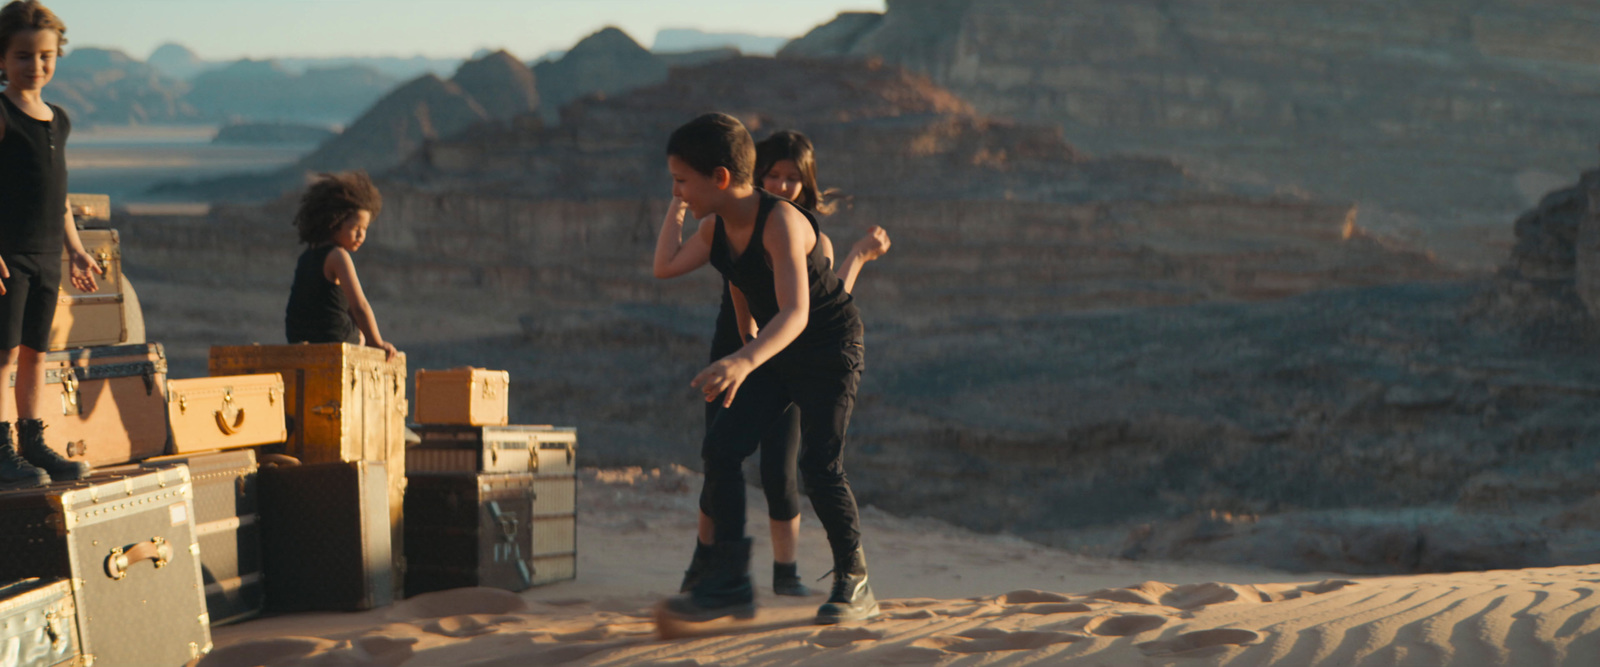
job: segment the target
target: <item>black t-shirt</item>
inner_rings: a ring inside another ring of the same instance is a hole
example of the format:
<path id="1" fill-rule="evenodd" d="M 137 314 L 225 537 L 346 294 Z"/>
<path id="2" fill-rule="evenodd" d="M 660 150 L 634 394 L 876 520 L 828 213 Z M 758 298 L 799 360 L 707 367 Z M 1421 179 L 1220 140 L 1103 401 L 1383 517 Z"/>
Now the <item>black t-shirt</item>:
<path id="1" fill-rule="evenodd" d="M 41 121 L 26 114 L 7 97 L 0 93 L 0 113 L 4 113 L 5 131 L 0 140 L 0 254 L 40 253 L 60 254 L 64 240 L 64 222 L 68 184 L 64 149 L 72 125 L 67 115 L 58 105 L 49 105 L 55 117 L 50 121 Z"/>
<path id="2" fill-rule="evenodd" d="M 359 342 L 359 334 L 349 311 L 349 305 L 341 286 L 326 278 L 324 268 L 326 257 L 338 246 L 328 244 L 311 247 L 304 251 L 298 261 L 286 311 L 286 336 L 289 343 L 327 343 L 344 342 L 354 344 Z"/>
<path id="3" fill-rule="evenodd" d="M 758 326 L 765 327 L 779 311 L 775 288 L 775 277 L 765 255 L 763 233 L 772 208 L 782 205 L 793 206 L 805 216 L 815 232 L 820 233 L 814 213 L 758 188 L 761 199 L 752 236 L 744 251 L 738 258 L 734 258 L 720 216 L 717 220 L 709 260 L 728 282 L 739 288 L 744 295 L 752 317 Z M 857 306 L 832 269 L 819 240 L 805 260 L 810 298 L 810 311 L 805 329 L 779 356 L 792 352 L 821 348 L 837 349 L 841 343 L 862 341 L 863 329 Z"/>

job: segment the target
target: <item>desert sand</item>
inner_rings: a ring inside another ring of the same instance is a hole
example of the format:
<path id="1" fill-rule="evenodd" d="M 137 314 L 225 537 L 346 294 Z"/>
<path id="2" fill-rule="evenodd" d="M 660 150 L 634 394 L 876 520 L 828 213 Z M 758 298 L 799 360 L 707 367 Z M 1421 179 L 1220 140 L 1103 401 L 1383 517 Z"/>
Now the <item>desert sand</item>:
<path id="1" fill-rule="evenodd" d="M 719 621 L 691 628 L 685 637 L 661 638 L 651 620 L 651 606 L 675 589 L 691 545 L 698 474 L 681 470 L 581 470 L 578 579 L 517 594 L 491 589 L 461 589 L 417 596 L 383 609 L 351 614 L 298 614 L 268 617 L 214 630 L 215 650 L 199 663 L 204 667 L 259 665 L 461 665 L 479 667 L 522 665 L 1056 665 L 1600 665 L 1600 566 L 1356 579 L 1193 564 L 1133 562 L 1089 558 L 1002 536 L 979 535 L 932 519 L 905 519 L 866 509 L 863 522 L 873 581 L 884 615 L 871 621 L 824 628 L 809 622 L 821 598 L 779 598 L 771 595 L 765 522 L 759 492 L 752 490 L 750 525 L 757 542 L 752 568 L 762 610 L 754 621 Z M 802 534 L 801 574 L 822 575 L 827 552 L 821 530 L 808 514 Z"/>

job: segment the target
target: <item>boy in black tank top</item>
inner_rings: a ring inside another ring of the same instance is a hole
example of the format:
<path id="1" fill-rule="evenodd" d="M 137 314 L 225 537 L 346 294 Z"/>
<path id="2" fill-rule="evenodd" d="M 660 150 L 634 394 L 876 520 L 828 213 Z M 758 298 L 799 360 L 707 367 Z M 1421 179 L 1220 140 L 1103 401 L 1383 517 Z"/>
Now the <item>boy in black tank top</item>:
<path id="1" fill-rule="evenodd" d="M 662 228 L 655 265 L 674 275 L 710 262 L 726 277 L 738 316 L 754 318 L 761 333 L 734 353 L 712 363 L 691 381 L 709 401 L 720 401 L 725 409 L 716 415 L 701 447 L 706 476 L 701 508 L 713 519 L 715 534 L 706 574 L 687 593 L 667 600 L 661 611 L 679 619 L 701 621 L 730 615 L 749 616 L 755 612 L 749 573 L 750 540 L 744 535 L 745 503 L 742 461 L 754 452 L 762 434 L 792 402 L 801 412 L 803 447 L 799 465 L 814 508 L 827 533 L 833 555 L 835 580 L 829 600 L 817 611 L 818 624 L 876 617 L 879 610 L 869 586 L 856 504 L 842 465 L 844 440 L 863 366 L 862 325 L 853 301 L 829 266 L 820 248 L 815 220 L 790 203 L 754 187 L 752 180 L 755 153 L 752 138 L 740 122 L 725 114 L 706 114 L 676 130 L 668 143 L 668 166 L 674 180 L 674 196 L 686 203 L 696 218 L 716 214 L 718 224 L 706 226 L 680 245 L 682 226 Z"/>
<path id="2" fill-rule="evenodd" d="M 82 247 L 68 203 L 65 145 L 71 124 L 63 109 L 42 101 L 42 89 L 51 79 L 66 27 L 51 11 L 36 2 L 17 1 L 0 8 L 0 80 L 6 87 L 0 98 L 0 279 L 0 348 L 5 354 L 0 378 L 15 376 L 15 392 L 0 390 L 0 488 L 23 488 L 53 481 L 80 479 L 89 473 L 89 465 L 65 459 L 45 444 L 40 398 L 45 376 L 43 366 L 60 287 L 63 248 L 71 259 L 70 281 L 80 290 L 93 291 L 98 286 L 93 273 L 105 271 Z M 16 420 L 17 442 L 13 441 L 11 421 Z"/>

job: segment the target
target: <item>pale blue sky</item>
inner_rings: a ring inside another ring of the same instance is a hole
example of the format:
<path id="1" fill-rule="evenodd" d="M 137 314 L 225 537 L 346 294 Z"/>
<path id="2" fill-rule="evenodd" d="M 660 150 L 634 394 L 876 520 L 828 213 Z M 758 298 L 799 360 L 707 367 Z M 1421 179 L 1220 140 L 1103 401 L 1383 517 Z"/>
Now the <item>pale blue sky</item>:
<path id="1" fill-rule="evenodd" d="M 70 46 L 110 46 L 143 60 L 161 43 L 176 40 L 210 61 L 240 57 L 370 55 L 465 57 L 481 47 L 505 48 L 523 59 L 532 59 L 552 50 L 563 50 L 582 37 L 610 24 L 620 27 L 648 48 L 660 28 L 695 28 L 779 36 L 799 35 L 844 10 L 884 11 L 884 0 L 791 0 L 787 1 L 679 0 L 45 0 L 67 25 Z"/>

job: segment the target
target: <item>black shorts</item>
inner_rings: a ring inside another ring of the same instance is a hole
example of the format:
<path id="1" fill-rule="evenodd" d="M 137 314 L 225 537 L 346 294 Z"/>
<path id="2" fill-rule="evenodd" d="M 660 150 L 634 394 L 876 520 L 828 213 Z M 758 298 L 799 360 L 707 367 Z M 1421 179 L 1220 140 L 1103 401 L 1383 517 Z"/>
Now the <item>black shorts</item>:
<path id="1" fill-rule="evenodd" d="M 3 279 L 6 293 L 0 296 L 0 350 L 12 350 L 20 344 L 37 351 L 45 351 L 48 347 L 51 327 L 58 302 L 62 262 L 60 253 L 40 254 L 10 254 L 2 256 L 11 277 Z"/>

